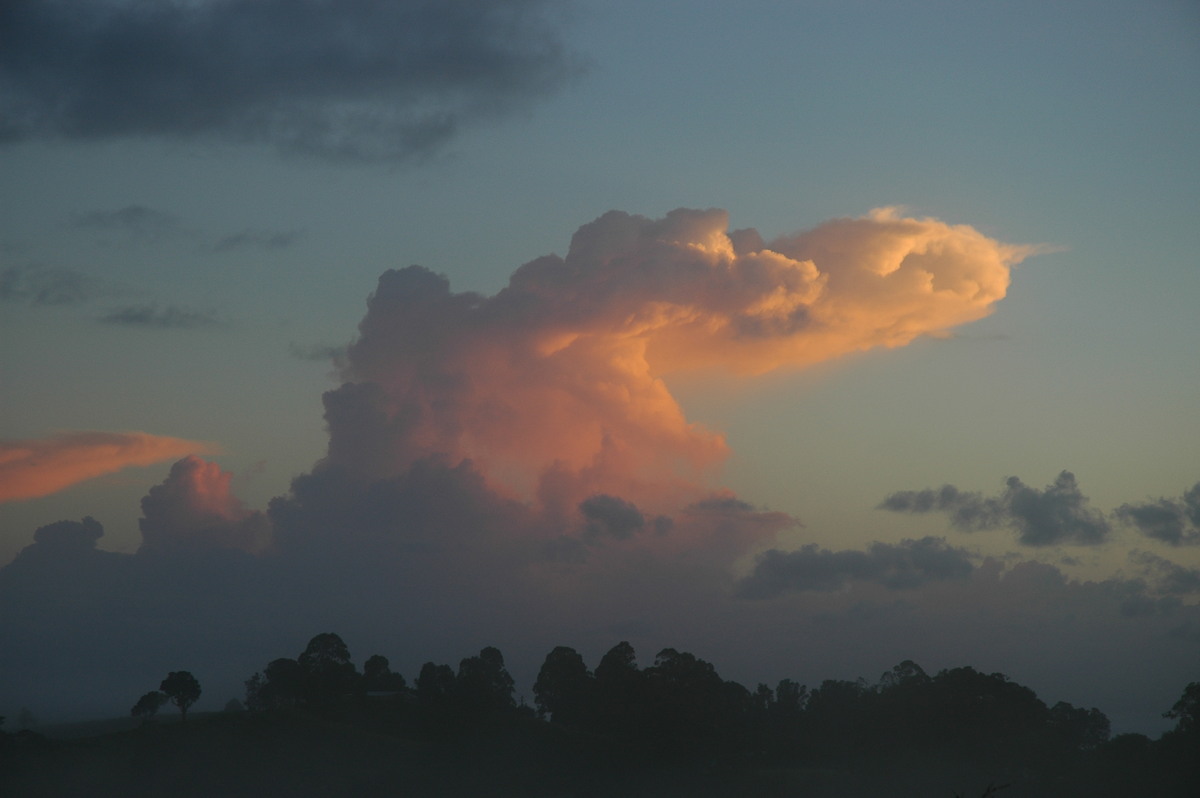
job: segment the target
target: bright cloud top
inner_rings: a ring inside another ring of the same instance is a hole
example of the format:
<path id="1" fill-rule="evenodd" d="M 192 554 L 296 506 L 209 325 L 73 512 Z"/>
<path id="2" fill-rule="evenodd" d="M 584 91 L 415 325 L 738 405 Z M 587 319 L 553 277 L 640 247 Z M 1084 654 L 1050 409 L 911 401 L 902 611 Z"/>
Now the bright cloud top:
<path id="1" fill-rule="evenodd" d="M 212 444 L 144 433 L 72 432 L 46 438 L 0 442 L 0 502 L 30 499 L 52 494 L 80 482 L 133 466 L 145 466 L 193 453 L 215 453 L 216 449 Z"/>
<path id="2" fill-rule="evenodd" d="M 613 211 L 577 230 L 566 256 L 547 255 L 517 269 L 506 288 L 493 297 L 451 292 L 447 280 L 417 266 L 383 274 L 342 368 L 346 384 L 325 396 L 331 439 L 327 462 L 376 478 L 403 473 L 415 460 L 434 455 L 454 462 L 470 458 L 495 482 L 554 507 L 600 492 L 620 495 L 652 510 L 664 487 L 689 487 L 727 454 L 723 437 L 689 421 L 661 377 L 684 369 L 715 368 L 746 374 L 804 366 L 875 347 L 893 347 L 984 317 L 1006 293 L 1011 267 L 1035 250 L 996 242 L 970 227 L 902 216 L 893 209 L 878 209 L 864 217 L 832 220 L 808 231 L 766 242 L 754 229 L 729 232 L 726 211 L 678 209 L 657 220 Z M 671 490 L 672 502 L 686 497 Z"/>

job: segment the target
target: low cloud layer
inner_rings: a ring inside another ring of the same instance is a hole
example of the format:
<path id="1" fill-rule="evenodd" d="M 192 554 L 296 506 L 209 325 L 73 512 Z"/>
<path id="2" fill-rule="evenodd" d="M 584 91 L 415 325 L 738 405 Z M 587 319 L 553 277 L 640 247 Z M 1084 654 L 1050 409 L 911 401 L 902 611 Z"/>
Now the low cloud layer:
<path id="1" fill-rule="evenodd" d="M 0 502 L 30 499 L 52 494 L 80 482 L 133 466 L 145 466 L 193 453 L 211 453 L 216 450 L 212 444 L 140 433 L 72 432 L 41 439 L 0 441 Z"/>
<path id="2" fill-rule="evenodd" d="M 942 538 L 925 537 L 919 540 L 905 540 L 899 544 L 873 543 L 864 551 L 850 550 L 832 551 L 810 544 L 794 551 L 770 550 L 759 557 L 752 573 L 740 582 L 738 592 L 744 598 L 761 599 L 772 598 L 790 591 L 834 591 L 842 589 L 852 581 L 873 582 L 894 590 L 914 589 L 930 581 L 967 578 L 975 569 L 966 550 L 949 546 Z"/>
<path id="3" fill-rule="evenodd" d="M 397 159 L 433 151 L 464 125 L 522 108 L 559 88 L 579 68 L 564 50 L 547 3 L 515 0 L 421 2 L 414 0 L 215 0 L 129 3 L 116 0 L 13 0 L 0 5 L 0 143 L 51 138 L 90 140 L 120 137 L 206 138 L 238 143 L 267 143 L 283 151 L 341 159 Z"/>
<path id="4" fill-rule="evenodd" d="M 1025 485 L 1018 477 L 1008 477 L 1004 492 L 997 496 L 986 497 L 979 493 L 961 491 L 953 485 L 945 485 L 939 489 L 896 492 L 885 498 L 878 508 L 898 512 L 922 513 L 939 512 L 948 514 L 954 527 L 963 531 L 991 529 L 1006 526 L 1014 530 L 1020 543 L 1031 546 L 1044 546 L 1064 544 L 1089 545 L 1103 543 L 1108 537 L 1112 527 L 1103 514 L 1090 508 L 1087 497 L 1082 494 L 1072 473 L 1063 470 L 1052 484 L 1041 490 Z"/>

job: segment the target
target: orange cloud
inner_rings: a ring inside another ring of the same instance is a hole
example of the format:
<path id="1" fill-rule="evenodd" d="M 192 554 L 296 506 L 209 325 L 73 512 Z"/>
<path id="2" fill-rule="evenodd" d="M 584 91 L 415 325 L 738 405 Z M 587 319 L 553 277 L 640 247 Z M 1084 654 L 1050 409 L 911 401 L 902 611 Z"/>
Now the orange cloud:
<path id="1" fill-rule="evenodd" d="M 689 421 L 661 377 L 680 370 L 716 366 L 737 374 L 757 374 L 781 367 L 800 367 L 874 347 L 893 347 L 984 317 L 1007 291 L 1010 267 L 1036 250 L 997 242 L 968 226 L 904 217 L 892 209 L 879 209 L 861 218 L 832 220 L 808 231 L 766 242 L 753 230 L 729 232 L 725 211 L 679 209 L 655 220 L 613 211 L 577 230 L 566 257 L 548 255 L 522 266 L 495 297 L 451 293 L 447 280 L 418 267 L 383 274 L 342 371 L 347 385 L 325 397 L 331 438 L 328 461 L 376 478 L 400 474 L 422 456 L 473 460 L 491 481 L 552 508 L 598 492 L 619 495 L 654 513 L 666 496 L 673 505 L 696 500 L 698 485 L 728 453 L 724 437 Z"/>
<path id="2" fill-rule="evenodd" d="M 60 491 L 77 483 L 132 466 L 145 466 L 191 453 L 215 453 L 216 447 L 212 444 L 138 432 L 116 433 L 84 431 L 59 434 L 48 438 L 11 441 L 0 441 L 0 502 L 16 501 L 36 498 Z"/>

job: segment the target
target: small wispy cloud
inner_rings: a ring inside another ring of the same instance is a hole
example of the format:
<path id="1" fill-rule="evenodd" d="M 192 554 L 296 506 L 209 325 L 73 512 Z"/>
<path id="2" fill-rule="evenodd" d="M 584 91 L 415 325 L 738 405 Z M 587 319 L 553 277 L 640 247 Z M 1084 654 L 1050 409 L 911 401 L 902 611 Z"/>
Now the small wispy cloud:
<path id="1" fill-rule="evenodd" d="M 9 266 L 0 271 L 0 300 L 23 303 L 36 306 L 70 305 L 82 303 L 98 297 L 119 293 L 115 286 L 77 270 L 36 265 Z"/>
<path id="2" fill-rule="evenodd" d="M 112 231 L 121 231 L 136 237 L 156 238 L 181 231 L 180 220 L 175 215 L 139 204 L 133 204 L 114 210 L 95 210 L 73 215 L 71 219 L 72 226 L 79 228 Z"/>
<path id="3" fill-rule="evenodd" d="M 212 247 L 212 251 L 218 253 L 225 253 L 245 249 L 279 250 L 290 247 L 304 235 L 303 231 L 292 230 L 288 231 L 281 231 L 246 229 L 239 232 L 228 235 L 217 241 Z"/>
<path id="4" fill-rule="evenodd" d="M 161 329 L 188 329 L 217 326 L 221 323 L 213 311 L 200 311 L 172 305 L 161 308 L 155 305 L 135 305 L 118 309 L 101 318 L 102 323 L 134 327 L 145 327 Z"/>

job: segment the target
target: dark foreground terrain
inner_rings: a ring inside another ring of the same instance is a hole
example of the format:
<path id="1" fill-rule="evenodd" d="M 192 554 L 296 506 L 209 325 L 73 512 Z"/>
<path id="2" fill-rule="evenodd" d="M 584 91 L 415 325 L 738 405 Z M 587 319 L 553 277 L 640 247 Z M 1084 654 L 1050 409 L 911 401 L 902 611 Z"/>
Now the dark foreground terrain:
<path id="1" fill-rule="evenodd" d="M 0 797 L 142 796 L 413 796 L 698 797 L 733 796 L 987 798 L 1195 798 L 1200 795 L 1200 681 L 1187 685 L 1179 701 L 1165 713 L 1177 726 L 1156 740 L 1137 734 L 1111 736 L 1108 718 L 1099 710 L 1047 703 L 1006 676 L 962 667 L 929 674 L 909 660 L 884 673 L 878 682 L 828 680 L 811 689 L 787 679 L 752 690 L 721 678 L 712 665 L 688 653 L 665 648 L 643 669 L 628 642 L 616 645 L 592 671 L 574 649 L 558 646 L 547 656 L 533 688 L 535 708 L 513 700 L 514 685 L 498 649 L 487 647 L 457 667 L 426 662 L 412 687 L 377 654 L 359 672 L 337 634 L 316 635 L 299 658 L 278 658 L 247 680 L 245 702 L 231 700 L 226 712 L 187 716 L 187 710 L 202 694 L 201 682 L 190 672 L 174 672 L 134 704 L 131 719 L 101 724 L 0 734 Z"/>

